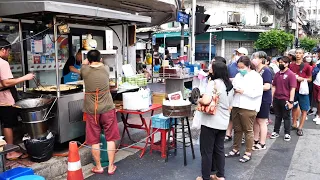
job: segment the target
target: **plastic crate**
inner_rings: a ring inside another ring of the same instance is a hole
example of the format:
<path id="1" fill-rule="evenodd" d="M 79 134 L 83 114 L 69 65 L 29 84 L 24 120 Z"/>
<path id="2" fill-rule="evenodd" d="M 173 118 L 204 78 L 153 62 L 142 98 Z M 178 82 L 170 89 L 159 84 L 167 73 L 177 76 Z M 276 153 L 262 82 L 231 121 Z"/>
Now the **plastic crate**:
<path id="1" fill-rule="evenodd" d="M 23 176 L 13 179 L 14 180 L 45 180 L 45 178 L 41 176 L 35 175 L 26 175 L 28 176 Z"/>
<path id="2" fill-rule="evenodd" d="M 33 169 L 29 168 L 18 167 L 13 169 L 12 169 L 4 172 L 0 174 L 0 180 L 12 180 L 19 177 L 29 175 L 34 175 L 34 173 Z"/>
<path id="3" fill-rule="evenodd" d="M 162 112 L 161 114 L 158 114 L 151 117 L 152 125 L 153 128 L 165 129 L 169 129 L 170 121 L 171 119 L 171 123 L 173 126 L 174 122 L 174 119 L 172 118 L 167 117 L 163 116 Z"/>

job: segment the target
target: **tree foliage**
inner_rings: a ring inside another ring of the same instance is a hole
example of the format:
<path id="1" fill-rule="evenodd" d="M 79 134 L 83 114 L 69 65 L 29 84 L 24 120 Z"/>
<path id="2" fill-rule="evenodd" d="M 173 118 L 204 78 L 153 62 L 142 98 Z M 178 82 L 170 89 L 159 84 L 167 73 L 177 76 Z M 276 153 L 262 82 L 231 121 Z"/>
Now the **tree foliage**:
<path id="1" fill-rule="evenodd" d="M 254 45 L 256 49 L 262 50 L 267 49 L 271 49 L 275 48 L 280 52 L 284 52 L 287 48 L 289 46 L 293 43 L 294 37 L 293 35 L 282 30 L 281 30 L 276 29 L 261 33 L 260 34 L 258 40 L 256 41 Z"/>
<path id="2" fill-rule="evenodd" d="M 305 51 L 310 52 L 311 52 L 313 48 L 317 46 L 318 42 L 318 40 L 307 37 L 303 37 L 305 38 L 300 39 L 300 47 L 304 49 Z"/>

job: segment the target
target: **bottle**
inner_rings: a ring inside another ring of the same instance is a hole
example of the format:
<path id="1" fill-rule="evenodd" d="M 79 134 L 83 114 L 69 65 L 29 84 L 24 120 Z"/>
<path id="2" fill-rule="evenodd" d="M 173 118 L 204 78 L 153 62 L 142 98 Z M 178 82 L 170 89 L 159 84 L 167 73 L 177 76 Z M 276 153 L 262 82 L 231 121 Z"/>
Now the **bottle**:
<path id="1" fill-rule="evenodd" d="M 287 106 L 288 101 L 286 101 L 286 105 L 285 106 L 286 110 L 289 110 L 288 104 Z M 293 107 L 297 105 L 298 103 L 298 101 L 296 101 L 293 103 Z"/>

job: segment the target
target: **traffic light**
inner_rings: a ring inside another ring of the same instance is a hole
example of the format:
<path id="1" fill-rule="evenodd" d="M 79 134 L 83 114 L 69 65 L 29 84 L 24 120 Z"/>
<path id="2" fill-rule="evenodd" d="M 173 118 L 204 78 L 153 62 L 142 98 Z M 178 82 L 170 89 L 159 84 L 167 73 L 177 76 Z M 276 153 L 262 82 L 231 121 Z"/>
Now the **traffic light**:
<path id="1" fill-rule="evenodd" d="M 204 14 L 204 6 L 198 6 L 196 7 L 196 11 L 195 16 L 196 14 L 195 23 L 195 35 L 201 34 L 206 32 L 210 26 L 206 24 L 207 21 L 210 17 L 210 15 L 206 14 Z"/>

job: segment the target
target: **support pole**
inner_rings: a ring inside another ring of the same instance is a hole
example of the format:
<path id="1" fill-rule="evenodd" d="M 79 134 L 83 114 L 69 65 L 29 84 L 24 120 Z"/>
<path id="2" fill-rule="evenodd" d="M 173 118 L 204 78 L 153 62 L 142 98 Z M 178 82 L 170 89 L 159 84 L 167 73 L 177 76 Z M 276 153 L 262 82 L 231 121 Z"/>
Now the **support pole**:
<path id="1" fill-rule="evenodd" d="M 185 25 L 184 23 L 180 23 L 181 25 L 181 33 L 180 48 L 180 55 L 181 57 L 184 56 L 184 25 Z M 181 12 L 185 12 L 184 0 L 181 0 L 181 5 L 180 9 L 183 11 Z"/>
<path id="2" fill-rule="evenodd" d="M 191 45 L 191 63 L 194 64 L 195 62 L 195 40 L 196 42 L 195 37 L 195 20 L 196 16 L 195 18 L 196 6 L 196 0 L 192 0 L 192 24 L 191 22 L 192 26 L 192 32 L 190 33 L 191 37 L 192 44 Z"/>
<path id="3" fill-rule="evenodd" d="M 221 56 L 225 58 L 225 39 L 222 39 L 221 42 Z"/>
<path id="4" fill-rule="evenodd" d="M 210 31 L 209 38 L 209 64 L 210 64 L 212 59 L 211 55 L 212 51 L 211 47 L 212 45 L 212 34 Z"/>
<path id="5" fill-rule="evenodd" d="M 24 52 L 23 40 L 22 27 L 22 23 L 20 18 L 19 21 L 19 36 L 21 51 L 21 57 L 22 73 L 23 77 L 26 73 L 25 68 L 25 59 L 24 54 L 23 50 Z M 24 81 L 23 84 L 23 92 L 26 92 L 26 81 Z"/>
<path id="6" fill-rule="evenodd" d="M 58 35 L 57 30 L 57 28 L 58 24 L 57 26 L 56 16 L 53 17 L 54 32 L 53 37 L 54 41 L 55 55 L 56 74 L 56 78 L 57 94 L 57 98 L 60 98 L 60 86 L 59 69 L 58 52 L 57 33 Z"/>

